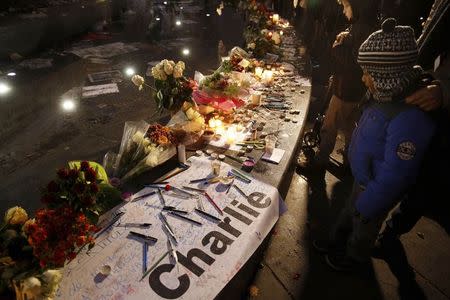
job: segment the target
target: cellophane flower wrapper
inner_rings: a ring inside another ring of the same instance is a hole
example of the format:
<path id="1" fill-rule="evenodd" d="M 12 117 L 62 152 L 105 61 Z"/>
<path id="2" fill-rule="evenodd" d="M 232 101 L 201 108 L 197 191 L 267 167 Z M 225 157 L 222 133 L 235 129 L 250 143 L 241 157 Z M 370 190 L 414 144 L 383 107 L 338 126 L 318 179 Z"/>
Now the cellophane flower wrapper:
<path id="1" fill-rule="evenodd" d="M 177 154 L 175 145 L 171 145 L 169 146 L 157 146 L 151 151 L 141 160 L 137 164 L 137 165 L 130 170 L 121 178 L 122 182 L 125 182 L 147 171 L 151 170 L 151 169 L 164 163 Z"/>
<path id="2" fill-rule="evenodd" d="M 198 107 L 195 102 L 185 102 L 182 107 L 176 114 L 172 116 L 167 126 L 171 129 L 174 134 L 178 144 L 181 144 L 187 146 L 196 143 L 204 132 L 205 121 L 202 115 L 198 112 Z"/>
<path id="3" fill-rule="evenodd" d="M 131 170 L 142 160 L 147 156 L 145 149 L 148 142 L 145 138 L 145 135 L 150 125 L 144 121 L 140 121 L 138 122 L 126 122 L 124 128 L 121 144 L 116 160 L 114 168 L 114 177 L 121 178 Z"/>

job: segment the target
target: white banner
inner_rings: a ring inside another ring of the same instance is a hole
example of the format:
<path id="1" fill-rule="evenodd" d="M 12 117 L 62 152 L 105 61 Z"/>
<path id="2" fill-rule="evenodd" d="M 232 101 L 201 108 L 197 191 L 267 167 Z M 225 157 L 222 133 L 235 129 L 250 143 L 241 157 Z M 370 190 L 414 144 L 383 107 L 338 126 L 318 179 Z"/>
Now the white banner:
<path id="1" fill-rule="evenodd" d="M 128 236 L 130 230 L 154 237 L 158 239 L 156 243 L 148 246 L 148 268 L 152 267 L 170 248 L 167 232 L 159 216 L 163 206 L 162 200 L 158 193 L 126 204 L 120 210 L 125 213 L 117 224 L 98 238 L 95 247 L 88 253 L 82 253 L 65 268 L 64 277 L 58 292 L 58 299 L 159 299 L 213 299 L 241 268 L 255 251 L 279 218 L 281 201 L 277 189 L 253 178 L 251 182 L 247 184 L 237 179 L 233 182 L 249 197 L 245 196 L 232 186 L 227 194 L 227 186 L 219 183 L 209 185 L 188 183 L 194 179 L 203 178 L 211 175 L 211 159 L 204 157 L 191 157 L 188 161 L 191 167 L 187 170 L 170 179 L 170 184 L 176 187 L 190 186 L 197 188 L 206 188 L 207 192 L 222 211 L 223 216 L 204 195 L 200 194 L 195 198 L 182 199 L 169 192 L 164 192 L 165 205 L 191 212 L 185 216 L 203 223 L 198 225 L 163 212 L 179 243 L 173 245 L 178 261 L 175 266 L 172 255 L 167 255 L 142 281 L 144 249 L 143 242 Z M 219 217 L 222 221 L 215 221 L 195 211 L 200 203 L 207 213 Z M 151 223 L 150 228 L 133 228 L 118 224 L 132 223 Z M 101 276 L 100 271 L 105 264 L 111 267 L 111 273 L 107 276 Z M 221 175 L 226 175 L 232 167 L 222 162 Z M 138 193 L 145 194 L 151 191 L 149 187 Z"/>

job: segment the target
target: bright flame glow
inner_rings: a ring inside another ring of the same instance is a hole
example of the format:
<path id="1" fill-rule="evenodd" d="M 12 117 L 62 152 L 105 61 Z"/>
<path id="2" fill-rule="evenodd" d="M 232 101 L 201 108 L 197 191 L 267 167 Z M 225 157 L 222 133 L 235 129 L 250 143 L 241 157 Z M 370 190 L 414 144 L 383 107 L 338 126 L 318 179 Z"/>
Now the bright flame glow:
<path id="1" fill-rule="evenodd" d="M 190 50 L 188 48 L 184 48 L 182 51 L 182 54 L 186 56 L 188 56 L 190 54 Z"/>
<path id="2" fill-rule="evenodd" d="M 0 95 L 2 95 L 6 94 L 11 90 L 10 86 L 5 83 L 1 82 L 0 83 Z"/>
<path id="3" fill-rule="evenodd" d="M 131 76 L 135 75 L 135 70 L 133 68 L 129 67 L 125 70 L 125 72 L 127 76 Z"/>
<path id="4" fill-rule="evenodd" d="M 11 72 L 7 73 L 7 76 L 12 76 L 10 77 L 16 76 L 16 73 L 14 72 Z"/>
<path id="5" fill-rule="evenodd" d="M 66 99 L 62 101 L 61 106 L 63 110 L 69 112 L 74 110 L 76 106 L 74 100 L 70 99 Z"/>
<path id="6" fill-rule="evenodd" d="M 181 26 L 181 22 L 182 21 L 178 20 L 175 22 L 176 26 Z"/>

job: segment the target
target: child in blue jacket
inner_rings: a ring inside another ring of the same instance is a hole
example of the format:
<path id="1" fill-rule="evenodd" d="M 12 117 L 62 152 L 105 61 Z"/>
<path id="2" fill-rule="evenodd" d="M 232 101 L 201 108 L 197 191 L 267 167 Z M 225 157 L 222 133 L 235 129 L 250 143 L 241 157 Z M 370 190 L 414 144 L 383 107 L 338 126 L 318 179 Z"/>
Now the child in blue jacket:
<path id="1" fill-rule="evenodd" d="M 363 80 L 371 95 L 371 101 L 365 109 L 357 127 L 354 131 L 349 151 L 349 161 L 355 182 L 352 193 L 339 217 L 331 235 L 333 244 L 345 245 L 341 250 L 329 253 L 326 257 L 327 263 L 336 270 L 347 270 L 370 260 L 370 253 L 382 224 L 388 213 L 400 200 L 402 196 L 410 186 L 414 185 L 425 151 L 429 144 L 435 129 L 435 124 L 428 114 L 414 106 L 405 104 L 404 97 L 421 87 L 422 69 L 416 65 L 418 52 L 413 29 L 407 26 L 396 26 L 396 19 L 388 19 L 382 24 L 382 29 L 371 34 L 359 49 L 358 62 L 363 70 Z"/>

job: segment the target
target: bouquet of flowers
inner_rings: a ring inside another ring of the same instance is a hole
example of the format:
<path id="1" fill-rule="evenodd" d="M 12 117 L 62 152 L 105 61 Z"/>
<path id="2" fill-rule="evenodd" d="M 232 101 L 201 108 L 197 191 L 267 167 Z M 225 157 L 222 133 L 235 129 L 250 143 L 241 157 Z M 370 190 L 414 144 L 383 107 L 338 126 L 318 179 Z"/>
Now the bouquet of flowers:
<path id="1" fill-rule="evenodd" d="M 185 101 L 191 101 L 191 97 L 193 89 L 195 83 L 183 76 L 183 73 L 185 69 L 185 64 L 182 60 L 176 63 L 173 61 L 164 59 L 152 69 L 152 75 L 154 79 L 155 88 L 151 87 L 154 91 L 154 98 L 157 104 L 158 109 L 160 112 L 164 109 L 174 112 L 178 111 Z M 134 75 L 131 80 L 141 90 L 145 84 L 145 81 L 143 77 L 138 75 Z"/>
<path id="2" fill-rule="evenodd" d="M 248 29 L 244 30 L 244 37 L 247 43 L 247 50 L 252 52 L 253 55 L 258 58 L 262 58 L 268 53 L 281 54 L 281 51 L 279 47 L 281 43 L 281 35 L 276 31 L 271 31 L 267 29 L 263 29 L 256 33 Z"/>
<path id="3" fill-rule="evenodd" d="M 176 150 L 175 146 L 177 142 L 170 128 L 157 124 L 150 125 L 144 121 L 138 122 L 126 122 L 119 152 L 115 160 L 113 168 L 104 167 L 113 170 L 114 176 L 119 178 L 123 181 L 125 181 L 163 163 L 176 154 Z"/>
<path id="4" fill-rule="evenodd" d="M 28 241 L 32 238 L 27 234 L 27 229 L 30 225 L 35 223 L 35 219 L 29 219 L 27 212 L 21 207 L 16 206 L 9 209 L 6 212 L 0 232 L 0 294 L 5 294 L 8 289 L 15 292 L 18 297 L 25 295 L 30 299 L 34 299 L 38 297 L 48 299 L 52 299 L 55 295 L 57 289 L 62 277 L 60 269 L 42 269 L 39 263 L 39 259 L 35 256 L 33 247 Z"/>

